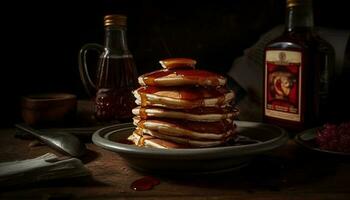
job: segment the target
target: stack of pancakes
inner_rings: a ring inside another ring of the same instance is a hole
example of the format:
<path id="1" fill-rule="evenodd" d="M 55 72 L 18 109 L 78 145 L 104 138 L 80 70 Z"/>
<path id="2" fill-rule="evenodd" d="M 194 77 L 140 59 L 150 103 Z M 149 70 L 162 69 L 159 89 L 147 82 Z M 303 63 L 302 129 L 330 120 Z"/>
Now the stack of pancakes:
<path id="1" fill-rule="evenodd" d="M 194 69 L 196 62 L 195 60 L 182 58 L 165 59 L 160 62 L 165 69 L 156 71 L 140 76 L 138 80 L 141 87 L 133 91 L 138 107 L 133 109 L 134 116 L 133 121 L 137 128 L 128 138 L 132 142 L 139 146 L 162 148 L 185 148 L 208 147 L 222 145 L 235 136 L 235 132 L 236 126 L 233 121 L 237 113 L 236 109 L 232 105 L 235 96 L 233 91 L 226 88 L 226 80 L 223 76 L 207 71 Z"/>

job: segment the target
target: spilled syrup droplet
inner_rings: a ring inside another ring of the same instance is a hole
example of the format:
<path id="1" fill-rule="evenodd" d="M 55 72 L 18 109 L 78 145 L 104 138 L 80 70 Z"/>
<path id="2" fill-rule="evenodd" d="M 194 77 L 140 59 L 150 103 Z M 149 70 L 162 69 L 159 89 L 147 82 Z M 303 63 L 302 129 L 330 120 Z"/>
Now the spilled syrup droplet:
<path id="1" fill-rule="evenodd" d="M 155 186 L 161 183 L 160 182 L 158 179 L 157 179 L 153 177 L 149 176 L 145 176 L 145 177 L 135 180 L 131 185 L 131 189 L 135 190 L 136 191 L 144 191 L 152 189 Z"/>

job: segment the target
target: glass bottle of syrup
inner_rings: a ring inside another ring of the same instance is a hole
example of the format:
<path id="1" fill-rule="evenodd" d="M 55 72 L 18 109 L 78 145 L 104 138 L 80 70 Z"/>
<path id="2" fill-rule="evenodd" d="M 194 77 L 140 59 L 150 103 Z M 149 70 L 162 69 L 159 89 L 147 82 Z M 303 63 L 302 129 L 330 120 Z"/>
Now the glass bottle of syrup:
<path id="1" fill-rule="evenodd" d="M 126 35 L 127 17 L 122 15 L 108 15 L 104 17 L 105 35 L 105 42 L 104 46 L 96 44 L 88 44 L 83 47 L 80 52 L 81 61 L 80 66 L 81 77 L 86 88 L 94 88 L 94 92 L 90 92 L 94 98 L 95 108 L 95 117 L 101 121 L 108 121 L 116 119 L 131 119 L 132 115 L 131 109 L 135 107 L 134 98 L 132 94 L 132 90 L 136 89 L 137 83 L 137 73 L 135 63 L 133 57 L 128 48 Z M 86 64 L 86 51 L 90 49 L 94 49 L 100 52 L 97 71 L 97 77 L 95 83 L 90 79 Z"/>
<path id="2" fill-rule="evenodd" d="M 312 4 L 311 0 L 287 0 L 287 15 L 285 32 L 279 37 L 267 44 L 265 51 L 264 88 L 264 114 L 263 118 L 265 122 L 275 124 L 283 127 L 291 131 L 299 131 L 320 124 L 326 120 L 331 96 L 331 89 L 333 85 L 334 67 L 334 50 L 332 46 L 318 36 L 314 29 Z"/>

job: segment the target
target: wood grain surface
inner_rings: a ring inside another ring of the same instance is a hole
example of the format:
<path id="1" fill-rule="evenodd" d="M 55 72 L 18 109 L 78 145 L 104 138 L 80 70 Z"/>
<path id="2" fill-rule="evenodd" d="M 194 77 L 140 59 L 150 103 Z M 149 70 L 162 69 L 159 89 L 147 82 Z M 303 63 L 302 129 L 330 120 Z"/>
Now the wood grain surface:
<path id="1" fill-rule="evenodd" d="M 313 154 L 302 149 L 291 140 L 285 146 L 265 155 L 258 156 L 247 166 L 239 170 L 222 174 L 193 175 L 179 174 L 174 174 L 170 171 L 166 174 L 158 174 L 154 172 L 140 172 L 130 168 L 127 164 L 118 154 L 105 150 L 90 143 L 87 144 L 89 151 L 85 157 L 81 158 L 85 165 L 92 173 L 92 177 L 73 178 L 35 183 L 28 185 L 0 189 L 0 199 L 259 199 L 350 199 L 350 163 L 348 158 L 340 157 L 331 157 L 321 154 Z M 61 155 L 45 146 L 35 146 L 29 144 L 33 141 L 14 138 L 15 129 L 1 129 L 0 134 L 0 162 L 33 158 L 49 152 Z M 147 191 L 135 191 L 129 187 L 135 181 L 145 176 L 151 176 L 160 180 L 160 184 Z"/>

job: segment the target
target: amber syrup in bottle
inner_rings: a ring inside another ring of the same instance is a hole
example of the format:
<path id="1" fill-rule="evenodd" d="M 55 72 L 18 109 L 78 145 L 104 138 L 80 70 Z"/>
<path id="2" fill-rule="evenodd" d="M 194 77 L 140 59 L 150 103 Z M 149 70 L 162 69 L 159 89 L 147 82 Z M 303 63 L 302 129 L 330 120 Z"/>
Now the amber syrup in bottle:
<path id="1" fill-rule="evenodd" d="M 270 42 L 265 48 L 264 79 L 263 120 L 268 123 L 278 125 L 292 132 L 300 131 L 313 126 L 319 125 L 326 120 L 329 106 L 334 72 L 334 51 L 331 45 L 324 40 L 320 38 L 314 30 L 312 6 L 311 0 L 287 0 L 287 16 L 285 32 L 279 37 Z"/>
<path id="2" fill-rule="evenodd" d="M 99 65 L 97 73 L 96 89 L 97 89 L 95 100 L 95 115 L 98 120 L 102 120 L 104 121 L 116 119 L 131 119 L 132 115 L 131 109 L 135 107 L 134 99 L 132 92 L 137 87 L 137 73 L 135 63 L 132 54 L 129 52 L 126 37 L 126 17 L 121 15 L 107 15 L 104 20 L 105 24 L 105 41 L 104 50 L 99 59 Z"/>

